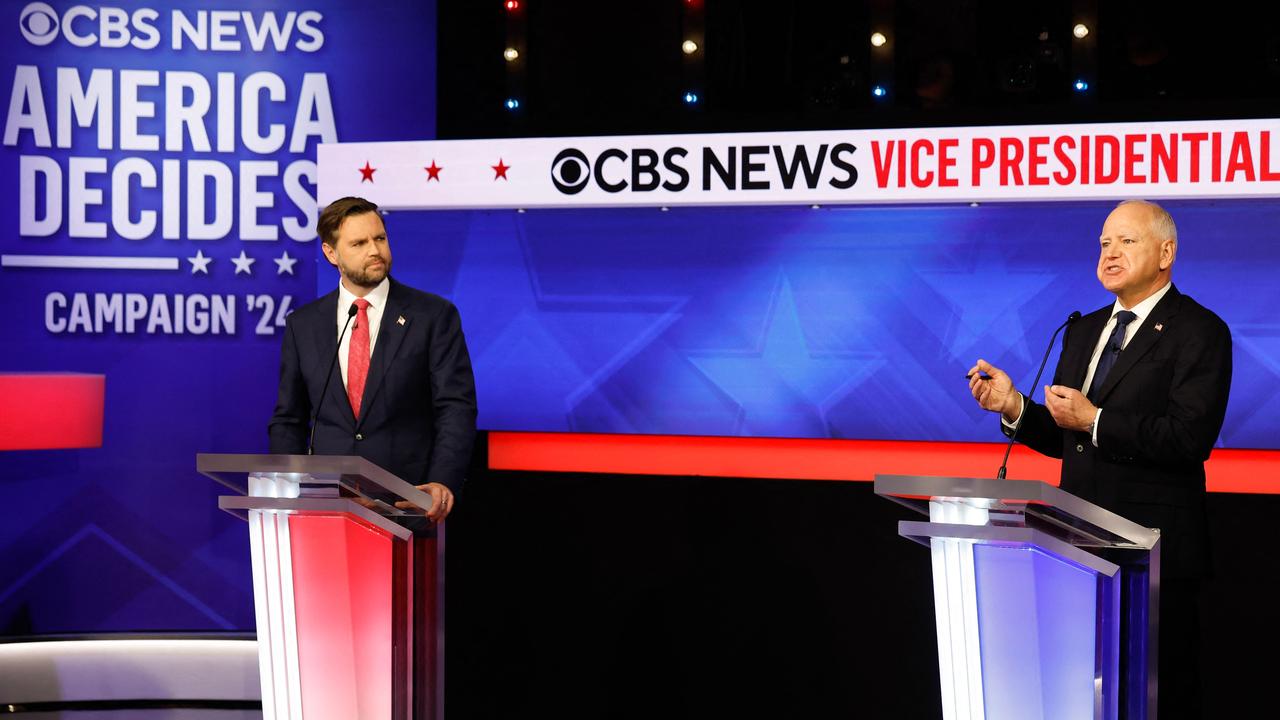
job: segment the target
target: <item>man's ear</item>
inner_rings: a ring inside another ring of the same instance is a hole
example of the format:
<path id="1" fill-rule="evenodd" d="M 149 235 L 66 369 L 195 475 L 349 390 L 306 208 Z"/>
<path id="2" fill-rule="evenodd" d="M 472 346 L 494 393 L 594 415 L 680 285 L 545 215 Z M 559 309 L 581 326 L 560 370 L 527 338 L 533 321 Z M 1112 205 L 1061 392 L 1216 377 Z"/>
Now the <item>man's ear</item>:
<path id="1" fill-rule="evenodd" d="M 1161 271 L 1168 269 L 1173 263 L 1176 257 L 1177 246 L 1175 240 L 1164 240 L 1161 245 L 1160 265 L 1159 266 Z"/>
<path id="2" fill-rule="evenodd" d="M 337 267 L 337 260 L 336 251 L 333 245 L 321 242 L 321 245 L 323 253 L 330 264 Z"/>

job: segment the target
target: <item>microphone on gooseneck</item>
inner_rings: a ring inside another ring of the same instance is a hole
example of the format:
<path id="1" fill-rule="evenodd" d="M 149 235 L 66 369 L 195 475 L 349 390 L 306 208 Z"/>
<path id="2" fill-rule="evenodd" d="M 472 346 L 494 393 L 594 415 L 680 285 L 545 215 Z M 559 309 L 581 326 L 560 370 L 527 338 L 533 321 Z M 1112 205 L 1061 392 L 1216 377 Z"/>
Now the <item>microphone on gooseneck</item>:
<path id="1" fill-rule="evenodd" d="M 1034 393 L 1047 362 L 1050 353 L 1059 333 L 1070 324 L 1081 317 L 1081 312 L 1073 311 L 1063 323 L 1054 331 L 1034 380 L 1031 386 L 1031 392 Z M 1022 423 L 1025 417 L 1020 416 L 1010 437 L 1002 463 L 997 474 L 997 479 L 1005 479 L 1006 475 L 1008 458 L 1018 435 Z M 1025 406 L 1022 414 L 1025 415 Z"/>
<path id="2" fill-rule="evenodd" d="M 307 455 L 314 455 L 314 438 L 318 416 L 332 376 L 333 370 L 338 358 L 345 333 L 352 320 L 358 313 L 358 306 L 353 302 L 349 309 L 347 319 L 339 336 L 336 349 L 327 373 L 325 382 L 314 412 L 312 418 L 310 435 L 307 450 Z"/>

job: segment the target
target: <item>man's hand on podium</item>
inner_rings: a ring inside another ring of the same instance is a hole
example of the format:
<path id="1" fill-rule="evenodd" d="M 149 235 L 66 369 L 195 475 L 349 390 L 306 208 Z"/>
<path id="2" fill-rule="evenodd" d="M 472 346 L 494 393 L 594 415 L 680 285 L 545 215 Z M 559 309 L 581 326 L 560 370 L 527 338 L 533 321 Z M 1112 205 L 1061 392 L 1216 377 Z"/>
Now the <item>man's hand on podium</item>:
<path id="1" fill-rule="evenodd" d="M 437 483 L 426 483 L 416 488 L 431 495 L 432 499 L 431 509 L 425 514 L 429 519 L 436 523 L 442 522 L 453 508 L 454 504 L 454 497 L 452 492 L 444 485 Z M 413 506 L 406 501 L 397 501 L 396 506 L 402 509 L 407 509 Z"/>

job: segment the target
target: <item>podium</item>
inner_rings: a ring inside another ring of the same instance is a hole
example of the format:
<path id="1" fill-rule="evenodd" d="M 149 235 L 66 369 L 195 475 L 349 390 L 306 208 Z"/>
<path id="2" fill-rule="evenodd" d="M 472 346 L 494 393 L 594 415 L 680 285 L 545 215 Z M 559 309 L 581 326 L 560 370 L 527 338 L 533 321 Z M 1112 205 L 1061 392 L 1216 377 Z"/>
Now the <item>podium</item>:
<path id="1" fill-rule="evenodd" d="M 928 521 L 900 521 L 898 534 L 930 547 L 943 714 L 944 720 L 1155 720 L 1160 531 L 1143 527 L 1044 482 L 995 479 L 876 475 L 874 492 L 927 515 Z"/>
<path id="2" fill-rule="evenodd" d="M 354 718 L 437 720 L 443 717 L 443 614 L 444 530 L 424 517 L 432 497 L 362 457 L 346 456 L 198 454 L 197 470 L 237 493 L 219 498 L 220 508 L 249 521 L 263 716 L 268 720 L 350 720 Z M 414 505 L 407 511 L 394 506 L 403 499 Z"/>

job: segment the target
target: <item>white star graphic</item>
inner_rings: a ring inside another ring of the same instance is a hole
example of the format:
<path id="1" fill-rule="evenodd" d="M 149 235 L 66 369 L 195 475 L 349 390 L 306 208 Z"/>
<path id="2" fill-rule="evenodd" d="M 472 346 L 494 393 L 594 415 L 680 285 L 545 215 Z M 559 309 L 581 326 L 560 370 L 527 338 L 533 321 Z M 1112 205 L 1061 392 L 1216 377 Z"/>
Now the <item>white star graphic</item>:
<path id="1" fill-rule="evenodd" d="M 242 272 L 248 275 L 252 275 L 251 265 L 255 262 L 254 258 L 247 257 L 244 250 L 241 250 L 239 256 L 231 259 L 235 267 L 236 276 Z"/>
<path id="2" fill-rule="evenodd" d="M 298 259 L 290 257 L 285 250 L 280 258 L 272 259 L 278 266 L 277 274 L 279 275 L 287 273 L 293 276 L 294 272 L 293 268 Z"/>
<path id="3" fill-rule="evenodd" d="M 198 250 L 196 256 L 187 258 L 192 265 L 191 272 L 193 275 L 199 273 L 208 274 L 208 266 L 212 259 L 208 257 L 203 256 L 202 250 Z"/>

